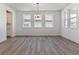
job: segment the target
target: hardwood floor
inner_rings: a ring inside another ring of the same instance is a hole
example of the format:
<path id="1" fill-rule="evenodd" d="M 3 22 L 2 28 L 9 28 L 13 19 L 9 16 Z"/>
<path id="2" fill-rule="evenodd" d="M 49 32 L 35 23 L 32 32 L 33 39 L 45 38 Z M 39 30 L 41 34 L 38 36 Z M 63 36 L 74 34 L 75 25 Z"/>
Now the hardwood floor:
<path id="1" fill-rule="evenodd" d="M 0 54 L 3 55 L 78 55 L 79 53 L 79 45 L 73 42 L 62 37 L 51 37 L 53 36 L 48 37 L 50 36 L 46 37 L 42 36 L 44 37 L 21 37 L 7 38 L 9 39 L 1 43 L 0 44 Z"/>

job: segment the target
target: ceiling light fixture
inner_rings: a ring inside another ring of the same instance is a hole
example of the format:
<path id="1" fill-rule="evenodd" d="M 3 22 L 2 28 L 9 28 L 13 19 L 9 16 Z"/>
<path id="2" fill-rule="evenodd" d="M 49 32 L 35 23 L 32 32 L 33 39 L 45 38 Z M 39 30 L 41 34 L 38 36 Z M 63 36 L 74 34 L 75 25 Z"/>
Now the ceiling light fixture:
<path id="1" fill-rule="evenodd" d="M 36 18 L 40 18 L 38 14 L 39 14 L 39 3 L 36 3 L 37 7 L 36 14 L 37 12 L 37 14 Z"/>
<path id="2" fill-rule="evenodd" d="M 39 13 L 39 3 L 35 3 L 37 4 L 37 13 Z"/>

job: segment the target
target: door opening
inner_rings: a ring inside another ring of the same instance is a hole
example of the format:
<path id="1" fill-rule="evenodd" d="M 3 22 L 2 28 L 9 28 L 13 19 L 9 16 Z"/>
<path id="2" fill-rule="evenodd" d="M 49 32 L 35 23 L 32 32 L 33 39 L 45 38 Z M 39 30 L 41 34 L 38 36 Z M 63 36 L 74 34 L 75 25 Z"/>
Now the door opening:
<path id="1" fill-rule="evenodd" d="M 6 12 L 7 20 L 7 37 L 11 37 L 12 35 L 12 12 L 7 10 Z"/>

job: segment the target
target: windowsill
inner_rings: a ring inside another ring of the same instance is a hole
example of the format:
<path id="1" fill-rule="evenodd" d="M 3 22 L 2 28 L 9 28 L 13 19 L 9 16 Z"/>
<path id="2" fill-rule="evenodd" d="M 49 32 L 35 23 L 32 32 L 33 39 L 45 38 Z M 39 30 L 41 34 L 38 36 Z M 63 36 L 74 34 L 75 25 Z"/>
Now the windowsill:
<path id="1" fill-rule="evenodd" d="M 69 29 L 77 30 L 79 28 L 71 28 Z"/>
<path id="2" fill-rule="evenodd" d="M 64 29 L 68 29 L 77 30 L 79 28 L 68 28 L 70 27 Z"/>
<path id="3" fill-rule="evenodd" d="M 47 27 L 49 28 L 43 27 L 44 28 L 40 27 L 24 27 L 22 28 L 31 29 L 54 29 L 54 27 Z"/>

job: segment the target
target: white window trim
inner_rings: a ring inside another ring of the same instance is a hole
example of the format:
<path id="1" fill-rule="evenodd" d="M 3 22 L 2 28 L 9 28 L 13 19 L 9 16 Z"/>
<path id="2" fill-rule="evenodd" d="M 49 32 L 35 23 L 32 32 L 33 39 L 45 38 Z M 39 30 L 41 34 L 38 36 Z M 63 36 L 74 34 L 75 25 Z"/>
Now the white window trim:
<path id="1" fill-rule="evenodd" d="M 45 14 L 44 26 L 46 28 L 54 28 L 54 14 Z M 47 22 L 52 22 L 52 26 L 48 27 L 47 27 L 45 23 Z M 50 18 L 51 16 L 51 19 L 46 18 L 48 19 L 45 18 L 48 17 Z"/>
<path id="2" fill-rule="evenodd" d="M 78 14 L 78 9 L 77 8 L 75 9 L 70 9 L 70 10 L 69 14 L 72 14 L 70 12 L 73 10 L 75 10 L 76 14 L 76 17 L 72 17 L 72 19 L 69 15 L 70 18 L 69 17 L 70 23 L 69 22 L 70 26 L 69 28 L 73 29 L 77 29 L 78 25 L 77 26 Z M 76 23 L 76 27 L 71 28 L 73 27 L 71 27 L 72 23 L 71 20 L 74 18 L 76 18 L 76 22 L 72 22 L 75 23 Z"/>
<path id="3" fill-rule="evenodd" d="M 31 14 L 33 15 L 30 14 L 23 14 L 23 24 L 23 28 L 45 28 L 49 29 L 50 28 L 54 28 L 54 15 L 52 14 Z M 48 27 L 44 25 L 48 22 L 52 22 L 52 26 Z M 49 15 L 49 16 L 53 18 L 49 18 L 53 20 L 49 20 L 45 19 L 45 15 Z M 39 27 L 35 26 L 35 22 L 41 22 L 41 26 L 37 26 Z M 26 23 L 29 22 L 31 23 L 31 26 L 29 27 L 24 25 Z M 42 18 L 36 19 L 34 17 L 36 16 L 34 15 L 38 15 Z M 27 18 L 27 20 L 26 18 L 27 16 L 30 18 Z M 25 23 L 25 18 L 26 19 L 26 21 Z M 31 15 L 29 16 L 27 15 Z M 50 16 L 50 15 L 51 15 L 52 16 Z M 32 19 L 33 18 L 33 21 Z M 33 23 L 32 24 L 32 22 L 33 22 Z"/>
<path id="4" fill-rule="evenodd" d="M 31 15 L 30 14 L 23 14 L 23 28 L 31 28 Z M 25 26 L 25 24 L 29 23 L 28 22 L 30 22 L 30 27 Z M 26 18 L 24 18 L 28 16 L 29 15 L 29 19 L 26 20 L 29 21 L 27 22 L 25 22 Z"/>

